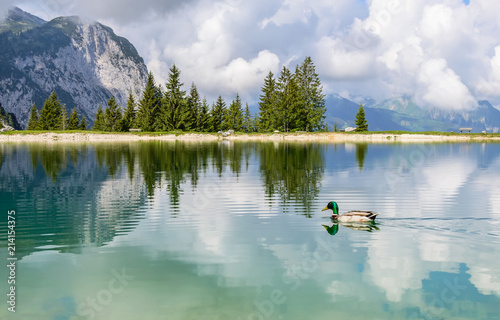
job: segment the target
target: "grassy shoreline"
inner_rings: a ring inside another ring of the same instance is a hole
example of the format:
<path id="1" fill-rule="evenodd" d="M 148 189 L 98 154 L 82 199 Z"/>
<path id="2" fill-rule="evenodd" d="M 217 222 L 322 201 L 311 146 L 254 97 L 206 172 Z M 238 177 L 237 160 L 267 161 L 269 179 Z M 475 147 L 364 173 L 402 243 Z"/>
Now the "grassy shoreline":
<path id="1" fill-rule="evenodd" d="M 408 142 L 500 142 L 500 133 L 490 133 L 486 134 L 478 133 L 423 132 L 389 131 L 380 132 L 324 133 L 309 133 L 305 132 L 283 133 L 236 133 L 226 137 L 215 133 L 181 132 L 126 132 L 122 133 L 110 132 L 82 131 L 15 131 L 0 133 L 0 142 L 13 141 L 47 142 L 64 141 L 111 141 L 175 140 L 192 141 L 211 141 L 222 140 L 245 141 L 292 141 L 355 142 L 377 142 L 381 143 Z"/>

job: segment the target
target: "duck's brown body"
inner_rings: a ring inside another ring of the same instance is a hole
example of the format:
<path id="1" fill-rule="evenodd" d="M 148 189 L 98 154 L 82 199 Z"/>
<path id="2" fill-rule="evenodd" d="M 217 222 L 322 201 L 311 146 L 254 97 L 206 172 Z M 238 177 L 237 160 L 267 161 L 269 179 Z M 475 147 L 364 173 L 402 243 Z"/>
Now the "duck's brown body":
<path id="1" fill-rule="evenodd" d="M 333 211 L 333 215 L 331 216 L 332 220 L 343 222 L 369 222 L 374 221 L 378 214 L 371 211 L 350 211 L 339 216 L 339 208 L 336 202 L 333 201 L 328 203 L 327 207 L 325 207 L 322 211 L 331 209 Z"/>
<path id="2" fill-rule="evenodd" d="M 341 215 L 335 214 L 331 215 L 332 220 L 336 220 L 342 222 L 367 222 L 374 221 L 378 214 L 371 211 L 351 211 Z"/>

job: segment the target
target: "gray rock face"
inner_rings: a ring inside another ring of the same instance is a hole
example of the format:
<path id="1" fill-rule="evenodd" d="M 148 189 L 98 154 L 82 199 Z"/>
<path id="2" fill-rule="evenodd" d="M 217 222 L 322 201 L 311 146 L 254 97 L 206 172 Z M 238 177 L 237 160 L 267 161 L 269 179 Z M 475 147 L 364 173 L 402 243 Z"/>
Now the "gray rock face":
<path id="1" fill-rule="evenodd" d="M 0 28 L 0 46 L 7 49 L 0 52 L 0 102 L 7 111 L 14 113 L 22 126 L 26 126 L 30 109 L 34 102 L 41 109 L 46 98 L 55 90 L 59 98 L 66 106 L 69 112 L 74 107 L 92 123 L 99 104 L 105 106 L 108 99 L 113 95 L 121 105 L 125 106 L 129 91 L 132 91 L 136 98 L 140 98 L 147 78 L 147 69 L 143 60 L 129 41 L 116 35 L 110 28 L 96 22 L 84 21 L 77 17 L 61 17 L 40 25 L 32 23 L 26 31 L 28 23 L 22 19 L 27 13 L 21 14 L 18 8 L 14 8 Z"/>
<path id="2" fill-rule="evenodd" d="M 16 130 L 12 127 L 10 126 L 2 126 L 4 127 L 0 129 L 0 132 L 12 131 Z"/>

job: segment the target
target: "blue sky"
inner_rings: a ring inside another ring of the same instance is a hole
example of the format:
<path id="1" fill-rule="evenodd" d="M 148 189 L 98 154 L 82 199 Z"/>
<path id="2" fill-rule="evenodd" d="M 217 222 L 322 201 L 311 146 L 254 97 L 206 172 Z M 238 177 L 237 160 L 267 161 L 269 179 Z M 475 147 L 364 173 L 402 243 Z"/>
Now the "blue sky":
<path id="1" fill-rule="evenodd" d="M 187 1 L 133 0 L 89 0 L 84 2 L 73 0 L 4 0 L 0 6 L 0 10 L 9 5 L 16 5 L 47 20 L 60 15 L 80 15 L 109 25 L 120 35 L 127 37 L 136 47 L 161 84 L 167 79 L 169 67 L 174 63 L 181 69 L 183 80 L 188 86 L 194 81 L 201 92 L 210 99 L 220 94 L 231 99 L 237 92 L 251 104 L 256 102 L 264 78 L 270 70 L 277 75 L 284 65 L 293 68 L 307 56 L 312 57 L 322 80 L 325 92 L 353 99 L 369 96 L 378 100 L 405 95 L 410 96 L 422 106 L 456 111 L 473 109 L 481 99 L 488 99 L 495 105 L 500 105 L 500 3 L 493 0 L 419 0 L 371 0 L 363 1 L 341 0 L 271 0 L 191 0 Z"/>

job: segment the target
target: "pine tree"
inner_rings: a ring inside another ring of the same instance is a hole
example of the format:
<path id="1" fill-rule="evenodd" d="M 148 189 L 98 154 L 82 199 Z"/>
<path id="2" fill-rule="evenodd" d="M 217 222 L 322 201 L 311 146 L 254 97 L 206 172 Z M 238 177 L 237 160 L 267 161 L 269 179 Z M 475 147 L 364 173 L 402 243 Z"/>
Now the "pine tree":
<path id="1" fill-rule="evenodd" d="M 360 131 L 360 132 L 364 131 L 368 131 L 368 123 L 365 117 L 366 117 L 364 109 L 362 104 L 360 104 L 360 106 L 356 115 L 355 121 L 356 127 L 357 125 L 356 131 Z"/>
<path id="2" fill-rule="evenodd" d="M 280 129 L 284 131 L 294 130 L 300 128 L 300 110 L 299 105 L 300 95 L 299 97 L 300 91 L 297 85 L 296 77 L 292 74 L 288 68 L 284 67 L 277 82 L 277 98 L 275 110 L 275 117 L 276 121 L 273 129 Z"/>
<path id="3" fill-rule="evenodd" d="M 302 65 L 298 66 L 295 73 L 299 90 L 300 96 L 299 104 L 300 108 L 300 112 L 298 115 L 305 131 L 316 131 L 324 129 L 324 114 L 326 110 L 325 103 L 325 96 L 322 91 L 321 82 L 318 75 L 315 70 L 315 67 L 310 57 L 306 57 Z"/>
<path id="4" fill-rule="evenodd" d="M 202 110 L 202 105 L 197 89 L 193 81 L 190 91 L 190 93 L 187 99 L 187 105 L 188 111 L 191 115 L 189 129 L 197 131 L 201 131 L 201 119 L 200 114 Z M 188 130 L 187 128 L 186 126 L 186 130 Z"/>
<path id="5" fill-rule="evenodd" d="M 198 131 L 202 132 L 206 132 L 210 131 L 210 125 L 211 127 L 210 118 L 209 105 L 206 99 L 204 97 L 199 114 L 199 120 Z"/>
<path id="6" fill-rule="evenodd" d="M 135 112 L 136 105 L 134 97 L 132 91 L 131 92 L 130 90 L 129 95 L 127 102 L 127 106 L 123 116 L 122 126 L 122 130 L 124 131 L 128 131 L 135 126 L 136 114 L 136 110 Z"/>
<path id="7" fill-rule="evenodd" d="M 159 119 L 159 116 L 162 96 L 161 91 L 157 86 L 156 88 L 154 77 L 150 71 L 147 81 L 145 89 L 143 93 L 143 97 L 139 104 L 139 108 L 137 114 L 136 123 L 139 128 L 143 131 L 149 132 L 157 130 L 161 124 L 161 119 Z"/>
<path id="8" fill-rule="evenodd" d="M 259 126 L 260 124 L 260 119 L 257 113 L 255 113 L 252 121 L 252 126 L 253 132 L 261 131 L 260 130 Z"/>
<path id="9" fill-rule="evenodd" d="M 79 130 L 87 130 L 87 121 L 84 115 L 83 114 L 80 122 L 79 125 Z"/>
<path id="10" fill-rule="evenodd" d="M 183 85 L 180 80 L 180 71 L 175 64 L 169 69 L 169 77 L 166 84 L 166 91 L 162 103 L 162 123 L 161 130 L 165 131 L 174 130 L 184 130 L 190 128 L 192 120 L 192 115 L 187 107 L 186 98 L 186 93 L 181 89 Z"/>
<path id="11" fill-rule="evenodd" d="M 273 130 L 280 129 L 285 132 L 289 127 L 288 119 L 290 111 L 289 109 L 290 105 L 289 101 L 290 99 L 290 82 L 293 77 L 289 69 L 284 65 L 276 84 L 276 104 L 274 109 L 275 113 L 274 122 L 272 125 Z"/>
<path id="12" fill-rule="evenodd" d="M 108 107 L 106 109 L 104 113 L 104 131 L 118 132 L 122 130 L 121 120 L 122 118 L 121 107 L 117 103 L 114 97 L 112 95 L 107 103 Z"/>
<path id="13" fill-rule="evenodd" d="M 290 80 L 288 88 L 289 93 L 287 96 L 287 100 L 289 104 L 288 108 L 286 109 L 288 113 L 285 118 L 286 124 L 290 130 L 300 130 L 303 126 L 300 125 L 301 103 L 300 105 L 301 98 L 300 95 L 300 89 L 298 85 L 297 79 L 294 75 Z"/>
<path id="14" fill-rule="evenodd" d="M 105 130 L 105 126 L 104 113 L 100 104 L 96 113 L 93 129 L 91 130 L 98 131 L 103 131 Z"/>
<path id="15" fill-rule="evenodd" d="M 40 130 L 40 125 L 39 114 L 35 104 L 34 103 L 30 111 L 30 117 L 28 123 L 27 130 Z"/>
<path id="16" fill-rule="evenodd" d="M 62 109 L 62 130 L 68 130 L 69 115 L 65 106 L 63 104 Z"/>
<path id="17" fill-rule="evenodd" d="M 242 128 L 244 131 L 245 132 L 249 133 L 254 131 L 253 124 L 253 120 L 252 115 L 249 109 L 248 103 L 246 103 L 245 111 L 244 112 Z"/>
<path id="18" fill-rule="evenodd" d="M 224 101 L 220 95 L 219 96 L 217 100 L 214 104 L 211 111 L 211 126 L 210 131 L 213 132 L 217 132 L 223 130 L 224 130 L 224 120 L 226 113 L 226 105 Z"/>
<path id="19" fill-rule="evenodd" d="M 228 110 L 227 111 L 227 115 L 225 121 L 226 125 L 224 126 L 228 129 L 231 129 L 235 131 L 241 131 L 242 127 L 243 119 L 242 105 L 240 96 L 237 93 L 235 100 L 232 101 Z"/>
<path id="20" fill-rule="evenodd" d="M 274 73 L 270 72 L 265 79 L 264 84 L 261 90 L 262 94 L 260 95 L 259 108 L 259 131 L 269 131 L 273 129 L 273 125 L 275 122 L 275 118 L 274 109 L 276 101 L 276 82 L 273 74 Z"/>
<path id="21" fill-rule="evenodd" d="M 79 123 L 78 114 L 76 108 L 73 108 L 70 117 L 68 121 L 67 130 L 78 130 L 80 126 L 79 127 Z"/>
<path id="22" fill-rule="evenodd" d="M 338 132 L 339 131 L 338 126 L 336 121 L 334 124 L 333 130 L 334 132 Z"/>
<path id="23" fill-rule="evenodd" d="M 57 95 L 54 90 L 45 102 L 43 107 L 40 113 L 40 124 L 39 126 L 41 130 L 62 130 L 63 126 L 63 110 L 62 112 L 63 107 L 58 99 Z"/>

